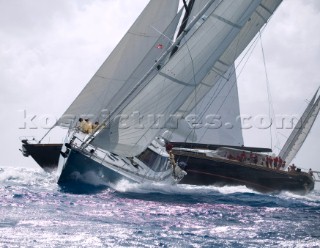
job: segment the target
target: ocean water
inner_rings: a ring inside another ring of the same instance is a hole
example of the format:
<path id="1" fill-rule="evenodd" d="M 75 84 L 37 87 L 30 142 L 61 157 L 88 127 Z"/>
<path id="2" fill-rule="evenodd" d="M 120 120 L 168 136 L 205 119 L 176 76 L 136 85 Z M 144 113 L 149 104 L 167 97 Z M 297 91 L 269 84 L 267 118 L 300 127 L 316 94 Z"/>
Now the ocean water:
<path id="1" fill-rule="evenodd" d="M 286 192 L 276 195 L 260 194 L 242 186 L 236 187 L 204 187 L 185 185 L 170 186 L 158 185 L 137 185 L 123 181 L 115 185 L 94 185 L 68 190 L 60 188 L 56 183 L 54 175 L 35 169 L 11 168 L 0 168 L 0 247 L 320 247 L 320 191 L 315 191 L 305 196 L 299 196 Z"/>

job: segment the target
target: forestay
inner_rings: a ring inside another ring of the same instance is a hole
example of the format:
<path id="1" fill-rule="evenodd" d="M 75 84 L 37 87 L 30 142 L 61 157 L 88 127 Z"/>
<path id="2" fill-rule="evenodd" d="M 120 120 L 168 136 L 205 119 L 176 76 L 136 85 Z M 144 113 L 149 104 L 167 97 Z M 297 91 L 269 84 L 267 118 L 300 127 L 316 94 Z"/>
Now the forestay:
<path id="1" fill-rule="evenodd" d="M 288 164 L 290 164 L 302 146 L 312 127 L 316 119 L 320 109 L 320 95 L 315 101 L 318 91 L 317 91 L 308 105 L 306 109 L 296 125 L 292 131 L 289 137 L 278 155 Z"/>
<path id="2" fill-rule="evenodd" d="M 161 130 L 160 128 L 166 123 L 171 114 L 175 113 L 188 98 L 191 99 L 191 94 L 196 88 L 203 89 L 199 85 L 208 85 L 207 79 L 214 73 L 224 74 L 236 58 L 236 54 L 242 51 L 238 47 L 245 47 L 244 44 L 248 44 L 251 39 L 246 37 L 250 31 L 247 24 L 248 20 L 252 17 L 254 12 L 259 8 L 262 1 L 258 0 L 240 0 L 236 1 L 230 0 L 225 0 L 220 3 L 212 12 L 208 14 L 199 27 L 189 39 L 162 68 L 159 72 L 136 96 L 121 112 L 121 116 L 115 119 L 109 129 L 105 129 L 98 134 L 93 143 L 104 149 L 126 156 L 134 156 L 140 153 L 150 144 L 152 140 Z M 245 30 L 241 34 L 241 39 L 235 41 L 243 27 Z M 139 116 L 134 115 L 138 110 Z M 234 49 L 228 50 L 229 46 Z M 156 117 L 161 114 L 161 118 Z"/>
<path id="3" fill-rule="evenodd" d="M 112 111 L 112 106 L 117 105 L 139 80 L 137 76 L 145 73 L 158 57 L 163 53 L 163 49 L 169 46 L 179 20 L 177 13 L 179 0 L 151 0 L 137 19 L 113 51 L 85 87 L 59 120 L 58 125 L 69 125 L 71 121 L 81 116 L 90 117 L 93 121 L 101 119 L 101 114 L 106 114 L 106 108 Z M 161 47 L 156 47 L 157 43 Z"/>

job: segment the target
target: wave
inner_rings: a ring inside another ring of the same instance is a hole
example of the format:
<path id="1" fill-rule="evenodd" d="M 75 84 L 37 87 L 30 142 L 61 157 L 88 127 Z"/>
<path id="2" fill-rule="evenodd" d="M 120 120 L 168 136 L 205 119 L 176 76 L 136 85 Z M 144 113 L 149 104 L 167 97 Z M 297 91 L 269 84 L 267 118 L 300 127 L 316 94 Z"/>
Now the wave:
<path id="1" fill-rule="evenodd" d="M 202 203 L 235 204 L 257 207 L 279 207 L 292 208 L 307 207 L 320 209 L 320 191 L 316 190 L 304 196 L 297 195 L 289 192 L 283 192 L 276 195 L 259 193 L 244 186 L 226 186 L 222 187 L 212 186 L 200 186 L 181 184 L 176 185 L 154 184 L 143 184 L 133 183 L 123 179 L 115 184 L 107 184 L 94 174 L 86 174 L 81 178 L 85 184 L 79 185 L 72 185 L 72 190 L 66 190 L 58 186 L 56 181 L 56 177 L 54 173 L 48 173 L 40 169 L 7 167 L 5 168 L 0 168 L 0 184 L 6 187 L 22 187 L 37 190 L 62 191 L 62 192 L 79 194 L 83 193 L 88 194 L 95 194 L 103 196 L 104 192 L 111 192 L 117 196 L 121 197 L 138 198 L 144 200 L 174 201 L 184 203 Z"/>
<path id="2" fill-rule="evenodd" d="M 320 191 L 314 191 L 305 196 L 301 196 L 288 192 L 283 192 L 277 195 L 269 194 L 263 194 L 252 190 L 244 186 L 226 186 L 222 187 L 212 186 L 198 186 L 182 184 L 174 185 L 152 184 L 142 184 L 132 183 L 126 180 L 123 180 L 114 185 L 110 185 L 118 196 L 122 197 L 165 202 L 188 203 L 186 204 L 198 203 L 229 204 L 255 207 L 282 208 L 305 208 L 320 209 Z"/>
<path id="3" fill-rule="evenodd" d="M 30 187 L 51 188 L 56 185 L 56 178 L 54 173 L 48 173 L 40 169 L 23 168 L 19 167 L 20 168 L 12 167 L 6 167 L 4 168 L 0 168 L 0 184 L 4 186 L 10 187 L 15 186 Z"/>

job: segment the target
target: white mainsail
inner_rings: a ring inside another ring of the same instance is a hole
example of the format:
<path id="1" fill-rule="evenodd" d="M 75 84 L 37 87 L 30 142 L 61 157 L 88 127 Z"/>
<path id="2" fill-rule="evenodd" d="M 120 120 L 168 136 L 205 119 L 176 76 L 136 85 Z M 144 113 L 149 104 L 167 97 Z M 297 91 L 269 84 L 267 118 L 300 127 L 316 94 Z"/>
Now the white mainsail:
<path id="1" fill-rule="evenodd" d="M 236 58 L 244 48 L 254 37 L 257 33 L 268 20 L 275 10 L 282 1 L 276 1 L 264 0 L 252 15 L 246 25 L 226 51 L 217 64 L 213 66 L 208 76 L 202 81 L 205 83 L 199 85 L 194 94 L 190 95 L 189 99 L 185 103 L 179 110 L 176 115 L 185 117 L 197 104 L 202 95 L 209 91 L 212 92 L 222 84 L 226 84 L 226 90 L 233 80 L 228 80 L 228 74 L 222 76 L 222 70 L 218 68 L 230 64 L 227 62 Z M 221 119 L 215 121 L 224 125 L 226 125 L 218 129 L 209 129 L 203 128 L 191 131 L 186 137 L 192 142 L 214 144 L 236 145 L 238 146 L 243 144 L 243 140 L 241 128 L 241 123 L 237 121 L 237 117 L 240 115 L 239 104 L 239 100 L 237 94 L 237 88 L 235 85 L 230 93 L 230 97 L 222 107 L 219 113 L 210 112 L 212 113 L 221 115 Z M 197 10 L 209 0 L 202 0 L 194 4 L 193 10 Z M 221 105 L 218 98 L 217 101 L 211 103 L 214 104 L 211 109 Z M 182 141 L 183 138 L 176 135 L 172 140 L 175 141 Z M 225 92 L 221 91 L 221 101 L 224 97 Z"/>
<path id="2" fill-rule="evenodd" d="M 308 135 L 316 119 L 320 109 L 320 95 L 315 101 L 318 91 L 317 91 L 308 105 L 306 109 L 296 125 L 292 131 L 289 137 L 278 155 L 288 164 L 290 164 L 302 146 Z"/>
<path id="3" fill-rule="evenodd" d="M 237 121 L 240 114 L 238 91 L 235 66 L 233 64 L 222 78 L 221 76 L 218 81 L 206 95 L 193 109 L 187 116 L 181 116 L 181 119 L 172 124 L 174 128 L 167 130 L 164 134 L 165 138 L 173 142 L 190 142 L 208 144 L 215 144 L 241 146 L 244 142 L 242 133 L 241 122 Z M 193 3 L 191 12 L 188 19 L 189 23 L 210 0 L 198 0 Z M 193 121 L 198 124 L 192 126 Z M 194 97 L 198 97 L 195 92 Z M 187 34 L 191 35 L 192 31 Z M 219 4 L 217 0 L 215 4 Z M 212 125 L 215 121 L 216 125 Z"/>
<path id="4" fill-rule="evenodd" d="M 250 17 L 248 21 L 245 25 L 237 35 L 232 42 L 213 66 L 206 76 L 198 86 L 195 90 L 196 94 L 199 96 L 203 95 L 210 91 L 211 87 L 219 81 L 221 77 L 224 77 L 224 73 L 228 70 L 230 66 L 245 48 L 254 37 L 257 33 L 268 20 L 275 10 L 279 5 L 283 1 L 279 0 L 263 0 Z M 191 94 L 184 104 L 179 108 L 178 114 L 184 116 L 190 112 L 193 107 L 197 104 L 197 99 Z"/>
<path id="5" fill-rule="evenodd" d="M 97 120 L 104 108 L 110 109 L 113 105 L 118 104 L 135 84 L 138 79 L 137 77 L 143 75 L 160 55 L 163 53 L 163 49 L 169 46 L 179 21 L 177 14 L 179 0 L 151 0 L 137 19 L 113 51 L 85 87 L 59 120 L 57 124 L 62 126 L 67 125 L 76 118 L 82 116 L 89 116 L 93 119 Z M 162 47 L 156 47 L 157 44 Z"/>
<path id="6" fill-rule="evenodd" d="M 134 156 L 142 152 L 151 142 L 154 137 L 161 131 L 161 127 L 168 121 L 170 115 L 178 111 L 186 113 L 190 111 L 189 107 L 194 105 L 194 97 L 190 95 L 196 90 L 197 94 L 204 96 L 211 88 L 215 77 L 224 75 L 234 61 L 282 1 L 240 0 L 236 1 L 230 0 L 223 0 L 211 12 L 207 12 L 199 27 L 143 89 L 138 92 L 133 100 L 117 113 L 121 115 L 112 122 L 110 129 L 103 129 L 92 143 L 102 148 L 123 156 Z M 138 110 L 139 116 L 133 116 Z M 162 118 L 157 118 L 158 113 Z M 215 1 L 209 1 L 211 5 Z"/>
<path id="7" fill-rule="evenodd" d="M 215 84 L 207 95 L 202 99 L 185 119 L 181 119 L 181 121 L 177 126 L 177 129 L 171 129 L 172 134 L 168 138 L 173 142 L 189 142 L 207 144 L 214 144 L 239 146 L 243 145 L 243 138 L 241 126 L 241 122 L 238 119 L 240 112 L 238 91 L 236 75 L 234 65 L 233 65 L 221 79 Z M 179 130 L 180 126 L 185 127 L 184 123 L 181 126 L 181 122 L 188 120 L 188 125 L 186 130 Z"/>

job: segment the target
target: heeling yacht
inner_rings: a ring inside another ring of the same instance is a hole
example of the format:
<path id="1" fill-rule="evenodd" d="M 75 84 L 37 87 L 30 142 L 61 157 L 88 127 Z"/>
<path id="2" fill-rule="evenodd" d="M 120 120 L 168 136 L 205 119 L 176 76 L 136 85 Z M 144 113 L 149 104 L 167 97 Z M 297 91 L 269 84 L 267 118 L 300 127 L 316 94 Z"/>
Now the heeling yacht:
<path id="1" fill-rule="evenodd" d="M 92 173 L 101 180 L 107 183 L 115 183 L 124 178 L 132 182 L 143 183 L 153 183 L 157 182 L 162 183 L 173 184 L 182 179 L 182 178 L 186 173 L 177 166 L 175 171 L 175 175 L 173 177 L 173 171 L 169 155 L 160 139 L 158 143 L 155 139 L 142 153 L 135 157 L 126 157 L 117 155 L 117 154 L 100 149 L 94 146 L 88 145 L 85 149 L 81 148 L 83 138 L 84 134 L 80 132 L 73 133 L 73 139 L 72 143 L 67 143 L 63 149 L 66 151 L 61 153 L 60 163 L 63 162 L 58 167 L 58 184 L 63 185 L 67 185 L 71 184 L 75 181 L 90 182 Z"/>
<path id="2" fill-rule="evenodd" d="M 241 124 L 238 118 L 240 113 L 235 69 L 232 65 L 224 75 L 216 75 L 217 71 L 216 67 L 212 68 L 213 73 L 209 74 L 203 81 L 210 81 L 213 85 L 211 90 L 199 103 L 191 97 L 196 98 L 200 88 L 180 107 L 178 113 L 183 117 L 178 129 L 167 130 L 163 137 L 172 143 L 177 160 L 187 164 L 186 170 L 188 175 L 182 179 L 180 183 L 200 185 L 244 185 L 255 190 L 266 193 L 273 193 L 285 190 L 300 194 L 305 194 L 313 190 L 316 179 L 311 173 L 303 172 L 299 169 L 287 171 L 287 167 L 283 168 L 275 168 L 267 167 L 265 161 L 267 157 L 266 153 L 271 154 L 272 150 L 267 148 L 260 148 L 244 147 Z M 294 130 L 278 156 L 289 164 L 305 140 L 319 112 L 318 100 L 316 100 L 316 93 L 310 103 Z M 258 30 L 266 23 L 281 1 L 261 1 L 260 5 L 252 15 L 250 19 L 234 41 L 234 47 L 230 46 L 224 55 L 226 60 L 230 55 L 230 51 L 236 51 L 243 40 L 253 38 Z M 257 158 L 256 163 L 249 159 L 240 162 L 237 158 L 244 153 L 246 157 L 253 156 Z M 208 1 L 199 1 L 194 4 L 192 11 L 196 11 Z"/>
<path id="3" fill-rule="evenodd" d="M 67 183 L 85 178 L 86 174 L 93 172 L 105 181 L 116 181 L 123 177 L 136 182 L 157 182 L 174 183 L 178 182 L 196 184 L 215 184 L 220 181 L 210 177 L 208 181 L 203 175 L 213 174 L 211 168 L 215 165 L 213 153 L 221 159 L 220 153 L 212 152 L 219 148 L 231 145 L 233 149 L 246 150 L 250 149 L 240 146 L 243 142 L 240 124 L 234 123 L 236 132 L 229 134 L 218 129 L 213 136 L 206 129 L 195 135 L 194 130 L 190 133 L 179 130 L 183 138 L 182 148 L 175 147 L 174 151 L 180 161 L 183 155 L 186 157 L 188 176 L 177 165 L 175 173 L 172 173 L 172 165 L 163 139 L 158 137 L 162 126 L 168 125 L 172 116 L 184 117 L 191 112 L 194 106 L 205 109 L 210 105 L 199 102 L 210 92 L 214 94 L 208 97 L 211 106 L 221 105 L 222 101 L 229 102 L 220 110 L 229 115 L 222 115 L 224 123 L 239 113 L 239 104 L 234 76 L 234 61 L 269 18 L 281 2 L 276 0 L 254 1 L 245 0 L 239 1 L 189 1 L 177 38 L 173 43 L 173 36 L 177 28 L 182 11 L 177 12 L 178 1 L 151 1 L 115 49 L 58 122 L 58 126 L 69 125 L 70 129 L 60 157 L 58 175 L 60 184 Z M 89 117 L 102 123 L 93 134 L 83 134 L 76 127 L 74 120 L 82 116 Z M 202 168 L 201 177 L 191 168 L 198 167 L 205 161 L 209 166 Z M 250 148 L 253 152 L 270 151 L 265 149 Z M 241 164 L 232 162 L 237 168 L 241 168 Z M 211 156 L 203 158 L 199 154 Z M 213 147 L 212 142 L 220 144 Z M 157 113 L 163 114 L 159 119 Z M 206 142 L 203 147 L 201 142 Z M 200 141 L 196 136 L 201 137 Z M 236 175 L 237 170 L 233 169 Z"/>
<path id="4" fill-rule="evenodd" d="M 256 23 L 251 23 L 251 19 L 255 17 L 254 13 L 260 8 L 263 1 L 255 0 L 242 0 L 206 1 L 194 17 L 182 30 L 174 42 L 170 43 L 169 37 L 173 37 L 179 22 L 181 11 L 177 12 L 179 1 L 162 1 L 152 0 L 146 7 L 131 28 L 95 75 L 66 112 L 66 115 L 76 116 L 77 110 L 83 111 L 83 107 L 87 107 L 88 113 L 93 113 L 92 108 L 99 112 L 106 108 L 111 109 L 109 114 L 92 134 L 86 135 L 79 134 L 77 130 L 71 128 L 70 133 L 63 147 L 59 161 L 58 174 L 60 184 L 67 183 L 90 171 L 96 171 L 102 180 L 111 181 L 126 178 L 136 182 L 158 182 L 171 183 L 180 181 L 185 174 L 178 164 L 172 168 L 168 165 L 168 158 L 163 141 L 156 138 L 162 132 L 162 128 L 169 122 L 173 115 L 181 113 L 189 103 L 195 101 L 192 95 L 196 92 L 199 98 L 203 98 L 221 76 L 226 73 L 237 57 L 245 48 L 260 28 Z M 187 9 L 186 14 L 190 16 L 190 1 L 188 6 L 183 6 Z M 158 56 L 155 52 L 159 47 L 164 48 Z M 132 51 L 132 43 L 136 49 Z M 130 48 L 126 45 L 130 42 Z"/>

